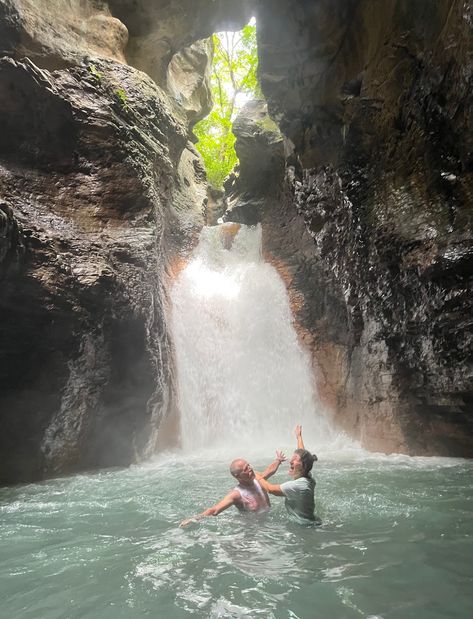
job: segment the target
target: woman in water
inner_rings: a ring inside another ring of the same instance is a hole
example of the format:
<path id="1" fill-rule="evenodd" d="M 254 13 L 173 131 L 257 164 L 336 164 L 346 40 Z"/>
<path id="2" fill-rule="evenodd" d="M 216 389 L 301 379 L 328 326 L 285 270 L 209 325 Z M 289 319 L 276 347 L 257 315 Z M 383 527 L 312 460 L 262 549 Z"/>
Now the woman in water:
<path id="1" fill-rule="evenodd" d="M 302 437 L 302 426 L 297 425 L 295 431 L 297 442 L 297 447 L 290 461 L 289 474 L 294 480 L 286 482 L 279 485 L 270 483 L 266 480 L 258 477 L 258 480 L 263 488 L 270 494 L 277 496 L 285 496 L 285 505 L 287 510 L 290 515 L 294 516 L 299 520 L 314 522 L 320 524 L 320 519 L 314 514 L 315 504 L 314 500 L 315 482 L 311 474 L 313 463 L 317 460 L 317 456 L 311 453 L 305 449 Z"/>

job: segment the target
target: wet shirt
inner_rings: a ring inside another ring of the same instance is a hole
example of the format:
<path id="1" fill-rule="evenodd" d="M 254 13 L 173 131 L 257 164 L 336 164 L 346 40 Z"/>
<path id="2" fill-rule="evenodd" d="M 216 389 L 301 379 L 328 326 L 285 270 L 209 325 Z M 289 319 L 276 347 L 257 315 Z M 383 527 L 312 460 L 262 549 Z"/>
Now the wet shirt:
<path id="1" fill-rule="evenodd" d="M 254 480 L 251 486 L 244 486 L 240 484 L 234 489 L 240 494 L 241 500 L 236 506 L 241 512 L 261 512 L 268 511 L 270 507 L 269 499 L 267 493 L 262 488 L 258 481 Z"/>
<path id="2" fill-rule="evenodd" d="M 280 487 L 285 497 L 285 505 L 288 512 L 297 518 L 313 521 L 317 519 L 314 515 L 315 504 L 314 499 L 315 481 L 312 476 L 300 478 L 282 483 Z"/>

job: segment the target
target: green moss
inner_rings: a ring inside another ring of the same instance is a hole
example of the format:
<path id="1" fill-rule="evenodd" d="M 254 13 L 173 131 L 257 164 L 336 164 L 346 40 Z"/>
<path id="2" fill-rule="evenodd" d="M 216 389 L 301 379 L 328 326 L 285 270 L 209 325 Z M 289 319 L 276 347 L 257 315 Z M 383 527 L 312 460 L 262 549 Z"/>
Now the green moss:
<path id="1" fill-rule="evenodd" d="M 270 133 L 274 133 L 279 135 L 280 133 L 279 127 L 277 125 L 269 116 L 266 116 L 260 120 L 256 123 L 259 128 L 264 132 Z"/>
<path id="2" fill-rule="evenodd" d="M 123 88 L 119 88 L 115 90 L 114 89 L 113 93 L 119 102 L 122 106 L 122 107 L 126 108 L 128 103 L 128 97 L 126 92 Z"/>
<path id="3" fill-rule="evenodd" d="M 104 74 L 97 70 L 96 66 L 92 64 L 91 64 L 89 65 L 88 65 L 87 69 L 91 74 L 98 82 L 99 83 L 101 83 Z"/>

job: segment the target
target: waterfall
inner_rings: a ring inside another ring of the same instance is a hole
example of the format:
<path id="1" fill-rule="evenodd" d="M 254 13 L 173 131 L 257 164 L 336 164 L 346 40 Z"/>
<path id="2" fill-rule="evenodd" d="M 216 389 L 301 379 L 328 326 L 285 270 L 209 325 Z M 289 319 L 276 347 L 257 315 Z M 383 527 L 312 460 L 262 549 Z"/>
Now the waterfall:
<path id="1" fill-rule="evenodd" d="M 181 272 L 172 290 L 173 328 L 176 355 L 182 446 L 187 451 L 208 447 L 237 446 L 247 449 L 279 447 L 294 443 L 292 432 L 296 423 L 303 424 L 304 436 L 314 448 L 329 438 L 330 428 L 320 409 L 313 381 L 309 356 L 299 343 L 294 327 L 286 288 L 276 269 L 261 258 L 261 226 L 248 227 L 230 223 L 202 229 L 199 243 L 188 266 Z"/>

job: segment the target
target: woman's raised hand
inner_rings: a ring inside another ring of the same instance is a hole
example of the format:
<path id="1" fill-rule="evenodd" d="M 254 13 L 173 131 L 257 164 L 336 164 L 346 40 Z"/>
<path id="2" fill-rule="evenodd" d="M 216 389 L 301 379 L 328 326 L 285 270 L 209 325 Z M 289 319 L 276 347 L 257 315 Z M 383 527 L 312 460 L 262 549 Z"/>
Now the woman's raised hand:
<path id="1" fill-rule="evenodd" d="M 297 444 L 298 448 L 303 449 L 304 449 L 304 443 L 302 437 L 302 425 L 296 425 L 295 429 L 295 433 L 297 440 Z"/>

